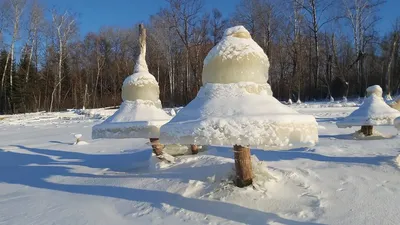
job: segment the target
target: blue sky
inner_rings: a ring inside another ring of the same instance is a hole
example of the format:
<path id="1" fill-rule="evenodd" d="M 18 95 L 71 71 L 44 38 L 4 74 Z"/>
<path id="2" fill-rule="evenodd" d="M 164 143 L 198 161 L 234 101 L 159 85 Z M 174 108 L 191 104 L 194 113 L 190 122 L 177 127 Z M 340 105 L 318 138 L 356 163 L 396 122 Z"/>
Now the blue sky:
<path id="1" fill-rule="evenodd" d="M 109 26 L 130 27 L 139 22 L 144 22 L 148 20 L 150 15 L 155 14 L 158 10 L 166 5 L 165 0 L 39 0 L 48 8 L 55 6 L 60 9 L 69 9 L 79 14 L 79 19 L 81 34 L 82 35 L 90 31 L 97 32 L 101 26 Z M 383 34 L 391 28 L 394 22 L 396 17 L 400 15 L 398 11 L 400 8 L 400 0 L 387 0 L 387 2 L 382 8 L 379 14 L 382 19 L 378 24 L 378 31 Z M 205 0 L 206 4 L 206 9 L 218 8 L 226 16 L 232 13 L 235 9 L 235 7 L 239 0 Z"/>

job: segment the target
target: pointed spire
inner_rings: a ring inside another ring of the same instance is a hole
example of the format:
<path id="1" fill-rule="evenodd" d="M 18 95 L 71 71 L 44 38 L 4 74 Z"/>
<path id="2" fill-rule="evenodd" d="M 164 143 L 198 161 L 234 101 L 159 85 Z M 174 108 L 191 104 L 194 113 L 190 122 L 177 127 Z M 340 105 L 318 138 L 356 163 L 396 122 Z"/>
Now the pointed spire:
<path id="1" fill-rule="evenodd" d="M 136 62 L 135 68 L 134 69 L 134 73 L 144 72 L 148 72 L 148 67 L 146 61 L 146 30 L 144 26 L 144 24 L 139 24 L 139 39 L 140 53 Z"/>

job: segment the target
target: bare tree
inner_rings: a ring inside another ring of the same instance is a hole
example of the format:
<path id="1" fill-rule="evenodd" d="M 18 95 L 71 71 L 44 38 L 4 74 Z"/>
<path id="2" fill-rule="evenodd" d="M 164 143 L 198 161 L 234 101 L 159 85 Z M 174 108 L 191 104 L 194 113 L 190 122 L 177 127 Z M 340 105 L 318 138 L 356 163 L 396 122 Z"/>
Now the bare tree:
<path id="1" fill-rule="evenodd" d="M 213 9 L 210 23 L 211 23 L 211 34 L 214 47 L 222 38 L 224 30 L 227 28 L 228 20 L 224 19 L 223 20 L 222 13 L 217 9 Z"/>
<path id="2" fill-rule="evenodd" d="M 76 24 L 75 17 L 66 10 L 63 14 L 59 14 L 54 8 L 52 11 L 52 20 L 58 42 L 58 58 L 59 56 L 58 63 L 58 76 L 55 80 L 54 89 L 58 88 L 58 105 L 62 104 L 61 103 L 62 83 L 63 78 L 62 73 L 63 61 L 65 57 L 67 50 L 67 46 L 68 42 L 72 36 L 76 33 Z M 50 107 L 50 111 L 52 111 L 55 91 L 53 91 L 52 94 Z"/>
<path id="3" fill-rule="evenodd" d="M 394 31 L 392 37 L 392 46 L 391 44 L 390 54 L 388 58 L 388 63 L 386 72 L 385 77 L 386 82 L 385 83 L 385 91 L 386 99 L 390 99 L 391 101 L 391 81 L 392 73 L 395 61 L 395 56 L 398 51 L 399 51 L 400 31 L 400 20 L 397 20 L 395 26 Z"/>
<path id="4" fill-rule="evenodd" d="M 42 6 L 40 6 L 38 2 L 34 0 L 30 14 L 29 21 L 29 28 L 28 33 L 29 37 L 30 47 L 27 71 L 26 72 L 25 81 L 27 84 L 29 80 L 30 70 L 31 64 L 34 53 L 35 53 L 35 64 L 36 62 L 35 68 L 37 68 L 38 43 L 39 37 L 40 28 L 45 25 L 44 24 L 44 12 Z"/>
<path id="5" fill-rule="evenodd" d="M 169 11 L 163 11 L 168 14 L 166 17 L 171 29 L 174 29 L 185 47 L 186 53 L 185 57 L 186 67 L 186 77 L 185 88 L 187 93 L 190 93 L 191 73 L 191 63 L 193 66 L 194 62 L 191 56 L 191 41 L 195 32 L 195 28 L 199 22 L 198 17 L 199 17 L 204 4 L 203 0 L 165 0 L 169 3 L 170 9 Z M 196 73 L 192 75 L 197 79 L 198 79 L 199 74 Z M 186 102 L 188 101 L 190 96 L 186 96 Z"/>
<path id="6" fill-rule="evenodd" d="M 317 88 L 318 84 L 318 79 L 320 79 L 320 42 L 319 37 L 320 31 L 325 25 L 337 19 L 337 16 L 328 15 L 329 11 L 334 5 L 335 1 L 331 0 L 294 0 L 296 4 L 300 5 L 307 16 L 307 26 L 311 32 L 313 36 L 314 42 L 314 55 L 315 57 L 313 65 L 314 67 L 314 87 Z M 330 85 L 325 75 L 323 78 L 328 90 L 328 97 L 332 97 L 331 94 Z"/>
<path id="7" fill-rule="evenodd" d="M 10 47 L 10 51 L 8 54 L 5 65 L 2 77 L 2 80 L 1 89 L 4 90 L 4 83 L 6 72 L 8 68 L 9 62 L 11 62 L 9 78 L 10 86 L 10 98 L 13 98 L 13 68 L 12 64 L 14 60 L 14 58 L 15 44 L 19 38 L 20 24 L 21 17 L 23 13 L 26 4 L 26 0 L 9 0 L 9 1 L 12 17 L 11 17 L 13 28 L 11 43 Z"/>
<path id="8" fill-rule="evenodd" d="M 359 90 L 360 94 L 365 92 L 364 91 L 366 85 L 367 87 L 368 80 L 363 72 L 363 64 L 365 56 L 365 48 L 370 42 L 373 38 L 371 34 L 377 21 L 380 19 L 375 16 L 379 6 L 386 2 L 383 0 L 342 0 L 345 12 L 345 16 L 349 22 L 351 28 L 353 32 L 353 38 L 355 49 L 356 56 L 355 62 L 357 69 L 357 82 L 360 86 L 359 85 Z M 365 86 L 362 86 L 362 77 L 364 80 Z"/>

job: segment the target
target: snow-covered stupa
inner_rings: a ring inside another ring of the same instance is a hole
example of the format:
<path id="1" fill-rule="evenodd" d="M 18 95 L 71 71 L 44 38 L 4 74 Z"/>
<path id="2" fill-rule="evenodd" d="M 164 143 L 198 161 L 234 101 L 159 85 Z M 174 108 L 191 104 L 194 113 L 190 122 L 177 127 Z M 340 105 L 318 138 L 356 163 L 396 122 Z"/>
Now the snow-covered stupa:
<path id="1" fill-rule="evenodd" d="M 142 25 L 140 25 L 140 54 L 138 58 L 132 75 L 127 77 L 123 83 L 122 90 L 122 96 L 123 102 L 118 110 L 110 117 L 102 123 L 93 127 L 92 132 L 92 138 L 159 138 L 159 127 L 167 122 L 172 118 L 162 109 L 159 97 L 159 86 L 154 76 L 149 72 L 145 58 L 146 52 L 146 31 Z"/>
<path id="2" fill-rule="evenodd" d="M 383 90 L 379 85 L 375 85 L 367 88 L 367 97 L 362 105 L 358 109 L 353 112 L 347 117 L 340 121 L 336 123 L 339 128 L 345 128 L 355 126 L 362 126 L 361 132 L 366 136 L 371 136 L 373 133 L 373 126 L 388 125 L 393 125 L 394 119 L 400 116 L 400 112 L 395 109 L 391 108 L 388 104 L 386 104 L 382 96 Z"/>
<path id="3" fill-rule="evenodd" d="M 242 26 L 237 26 L 226 30 L 223 38 L 209 53 L 204 62 L 203 73 L 203 85 L 195 99 L 177 113 L 173 119 L 161 127 L 160 140 L 162 144 L 174 144 L 172 143 L 203 145 L 234 145 L 234 152 L 236 172 L 236 186 L 243 187 L 252 184 L 253 175 L 251 165 L 250 146 L 267 149 L 278 147 L 278 148 L 295 145 L 309 145 L 315 143 L 318 139 L 317 123 L 313 116 L 303 115 L 282 104 L 272 96 L 272 92 L 268 80 L 269 59 L 262 49 L 251 37 L 250 33 Z"/>
<path id="4" fill-rule="evenodd" d="M 237 144 L 269 149 L 275 147 L 281 147 L 314 143 L 318 140 L 317 125 L 315 118 L 309 115 L 302 115 L 290 108 L 282 104 L 272 96 L 271 86 L 267 83 L 268 78 L 269 60 L 263 50 L 251 37 L 249 32 L 242 26 L 236 26 L 226 30 L 223 38 L 209 53 L 204 62 L 203 73 L 203 85 L 196 98 L 185 107 L 169 122 L 161 127 L 161 135 L 160 139 L 162 143 L 174 143 L 208 145 L 230 145 Z"/>

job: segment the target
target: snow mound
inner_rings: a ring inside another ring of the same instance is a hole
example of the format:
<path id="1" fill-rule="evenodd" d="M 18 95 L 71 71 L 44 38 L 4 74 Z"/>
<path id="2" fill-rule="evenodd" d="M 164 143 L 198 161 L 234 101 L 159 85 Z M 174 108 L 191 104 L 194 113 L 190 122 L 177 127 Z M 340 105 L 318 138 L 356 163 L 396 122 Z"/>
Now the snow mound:
<path id="1" fill-rule="evenodd" d="M 124 101 L 118 111 L 102 123 L 93 127 L 92 130 L 92 136 L 94 139 L 99 138 L 140 138 L 159 137 L 159 130 L 160 126 L 169 121 L 171 118 L 168 114 L 152 101 L 146 100 L 137 100 L 135 101 Z"/>
<path id="2" fill-rule="evenodd" d="M 80 142 L 76 142 L 72 145 L 79 145 L 77 146 L 83 145 L 87 145 L 90 143 L 83 141 L 78 141 Z"/>
<path id="3" fill-rule="evenodd" d="M 337 126 L 340 128 L 344 128 L 348 127 L 370 125 L 374 126 L 379 125 L 392 125 L 395 118 L 400 116 L 400 112 L 392 108 L 384 102 L 382 97 L 376 94 L 382 89 L 377 88 L 379 87 L 371 86 L 374 88 L 367 88 L 373 93 L 369 97 L 365 99 L 364 103 L 356 110 L 347 117 L 342 120 L 337 122 Z"/>
<path id="4" fill-rule="evenodd" d="M 372 135 L 368 136 L 365 136 L 361 131 L 357 131 L 352 135 L 354 140 L 379 140 L 392 138 L 394 136 L 389 135 L 385 135 L 375 130 L 374 129 Z"/>
<path id="5" fill-rule="evenodd" d="M 231 145 L 235 144 L 248 145 L 259 148 L 272 147 L 281 147 L 309 143 L 318 141 L 317 128 L 317 124 L 313 116 L 303 115 L 288 107 L 283 105 L 269 94 L 269 85 L 262 85 L 254 83 L 239 83 L 237 84 L 206 84 L 200 90 L 196 98 L 184 108 L 168 123 L 161 127 L 161 142 L 165 144 L 182 143 L 180 144 L 219 145 Z"/>

